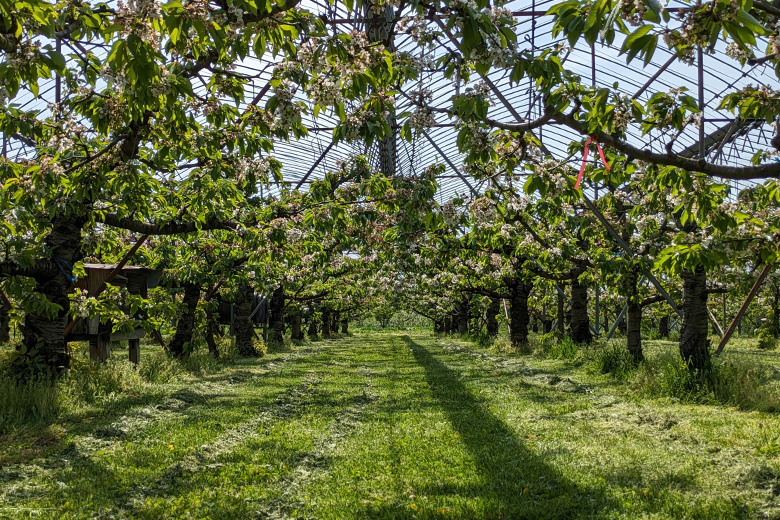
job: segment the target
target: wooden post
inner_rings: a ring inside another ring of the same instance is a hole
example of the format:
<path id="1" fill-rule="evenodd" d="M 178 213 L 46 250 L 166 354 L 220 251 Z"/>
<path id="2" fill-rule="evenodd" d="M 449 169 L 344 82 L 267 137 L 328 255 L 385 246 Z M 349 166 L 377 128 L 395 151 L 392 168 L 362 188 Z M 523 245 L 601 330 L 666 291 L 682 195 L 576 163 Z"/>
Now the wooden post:
<path id="1" fill-rule="evenodd" d="M 772 268 L 771 264 L 767 264 L 761 272 L 744 302 L 738 311 L 734 319 L 725 332 L 714 355 L 720 355 L 724 348 L 747 309 L 749 305 L 755 297 L 764 281 Z"/>
<path id="2" fill-rule="evenodd" d="M 133 363 L 137 365 L 140 361 L 140 339 L 132 339 L 128 341 L 129 345 L 129 360 Z"/>
<path id="3" fill-rule="evenodd" d="M 94 337 L 94 339 L 90 339 L 89 345 L 90 353 L 90 360 L 97 362 L 106 362 L 110 356 L 110 334 L 102 333 Z"/>

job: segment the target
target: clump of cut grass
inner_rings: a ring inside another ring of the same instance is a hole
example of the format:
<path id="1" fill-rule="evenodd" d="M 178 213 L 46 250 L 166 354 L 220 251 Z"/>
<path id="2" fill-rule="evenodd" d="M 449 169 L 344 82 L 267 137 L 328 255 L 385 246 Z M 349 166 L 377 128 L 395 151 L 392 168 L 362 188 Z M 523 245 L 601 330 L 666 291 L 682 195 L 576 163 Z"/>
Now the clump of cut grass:
<path id="1" fill-rule="evenodd" d="M 751 360 L 713 360 L 710 371 L 701 373 L 691 371 L 679 356 L 672 352 L 667 351 L 643 363 L 637 375 L 637 383 L 645 394 L 670 397 L 685 403 L 714 404 L 730 405 L 743 409 L 770 412 L 780 411 L 780 396 L 769 386 L 772 376 L 771 370 Z"/>

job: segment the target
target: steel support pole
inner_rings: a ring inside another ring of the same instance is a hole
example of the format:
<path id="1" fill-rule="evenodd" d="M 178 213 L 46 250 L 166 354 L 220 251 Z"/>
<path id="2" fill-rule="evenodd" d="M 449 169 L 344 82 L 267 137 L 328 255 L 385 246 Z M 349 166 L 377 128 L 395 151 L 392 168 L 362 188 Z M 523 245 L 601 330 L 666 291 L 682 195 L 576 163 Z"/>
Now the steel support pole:
<path id="1" fill-rule="evenodd" d="M 762 270 L 743 304 L 738 311 L 735 317 L 725 332 L 721 340 L 715 353 L 715 355 L 720 355 L 746 311 L 749 305 L 755 297 L 764 281 L 771 270 L 772 266 L 768 264 Z"/>

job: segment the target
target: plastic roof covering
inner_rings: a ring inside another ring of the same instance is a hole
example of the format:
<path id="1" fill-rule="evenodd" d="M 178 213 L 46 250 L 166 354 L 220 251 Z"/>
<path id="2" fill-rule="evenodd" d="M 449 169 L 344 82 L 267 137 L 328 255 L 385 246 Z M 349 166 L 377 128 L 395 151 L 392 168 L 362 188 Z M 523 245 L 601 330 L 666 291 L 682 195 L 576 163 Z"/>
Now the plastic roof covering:
<path id="1" fill-rule="evenodd" d="M 703 61 L 705 134 L 713 136 L 707 150 L 708 159 L 731 165 L 747 165 L 756 149 L 768 148 L 774 130 L 758 122 L 736 132 L 724 132 L 734 121 L 733 115 L 717 109 L 724 94 L 739 87 L 776 82 L 774 70 L 766 65 L 740 67 L 739 63 L 725 55 L 723 45 L 719 45 L 714 55 L 705 55 Z M 627 65 L 624 57 L 618 55 L 623 36 L 618 35 L 612 47 L 598 43 L 592 49 L 580 40 L 564 59 L 564 66 L 581 76 L 584 82 L 594 78 L 597 86 L 612 87 L 617 81 L 620 91 L 632 96 L 649 84 L 638 99 L 645 100 L 655 92 L 665 92 L 673 88 L 686 87 L 692 96 L 697 97 L 697 67 L 675 61 L 664 69 L 672 54 L 660 45 L 647 67 L 638 59 Z M 276 141 L 274 154 L 283 164 L 282 173 L 285 185 L 306 189 L 307 183 L 336 168 L 338 161 L 356 153 L 367 153 L 377 162 L 376 144 L 371 150 L 361 143 L 332 143 L 332 131 L 337 121 L 329 112 L 316 118 L 304 114 L 304 123 L 309 129 L 309 136 L 300 140 Z M 465 178 L 458 169 L 462 162 L 462 155 L 458 152 L 453 122 L 442 114 L 436 114 L 437 124 L 410 143 L 396 136 L 397 175 L 411 175 L 437 161 L 446 165 L 446 171 L 439 180 L 441 186 L 437 199 L 441 201 L 482 189 L 483 185 Z M 520 49 L 538 51 L 560 44 L 569 45 L 564 39 L 552 40 L 551 35 L 552 17 L 541 14 L 560 0 L 512 1 L 507 7 L 516 14 L 516 28 Z M 489 113 L 491 118 L 507 121 L 517 121 L 513 113 L 525 118 L 536 118 L 541 112 L 540 97 L 528 80 L 512 85 L 505 70 L 494 70 L 487 77 L 503 96 L 493 96 L 495 103 Z M 253 101 L 263 106 L 272 93 L 267 85 L 276 64 L 271 58 L 249 58 L 235 70 L 254 77 L 247 87 L 243 109 Z M 364 28 L 361 20 L 349 12 L 340 0 L 330 4 L 325 0 L 303 0 L 302 8 L 327 16 L 332 30 L 342 32 Z M 435 94 L 433 106 L 446 108 L 457 87 L 438 70 L 423 70 L 418 81 L 403 87 L 408 92 L 424 87 Z M 569 156 L 567 149 L 572 141 L 580 141 L 584 138 L 566 127 L 547 125 L 536 134 L 555 159 L 564 160 Z M 422 50 L 405 34 L 395 33 L 396 50 L 438 57 L 457 48 L 445 36 L 434 49 Z M 39 96 L 23 95 L 14 100 L 24 108 L 45 111 L 47 103 L 55 100 L 55 80 L 41 82 Z M 635 125 L 627 130 L 630 143 L 662 152 L 672 135 L 654 131 L 644 137 Z M 676 153 L 698 155 L 699 128 L 689 124 L 677 138 L 673 148 Z M 16 139 L 3 137 L 3 148 L 8 157 L 29 155 L 33 152 Z M 410 108 L 411 102 L 403 96 L 397 96 L 398 113 Z M 577 155 L 568 159 L 572 165 L 578 165 L 582 158 Z M 674 0 L 667 7 L 686 7 L 684 3 Z M 738 189 L 747 184 L 731 180 L 732 187 Z M 205 91 L 205 80 L 195 90 Z M 472 81 L 480 81 L 478 74 L 472 74 Z M 307 101 L 298 93 L 299 100 Z"/>

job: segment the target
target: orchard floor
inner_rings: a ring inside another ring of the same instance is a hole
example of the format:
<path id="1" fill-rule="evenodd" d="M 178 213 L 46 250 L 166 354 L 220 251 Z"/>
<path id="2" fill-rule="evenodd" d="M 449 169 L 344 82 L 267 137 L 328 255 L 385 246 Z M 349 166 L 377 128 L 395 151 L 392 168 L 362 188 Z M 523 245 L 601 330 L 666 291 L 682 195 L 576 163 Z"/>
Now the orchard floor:
<path id="1" fill-rule="evenodd" d="M 259 359 L 242 361 L 209 373 L 193 374 L 131 394 L 113 397 L 110 405 L 63 413 L 52 424 L 0 435 L 0 518 L 208 518 L 212 519 L 293 518 L 349 519 L 422 518 L 780 518 L 780 415 L 739 411 L 729 407 L 678 404 L 669 399 L 640 398 L 628 386 L 570 363 L 488 351 L 461 341 L 422 334 L 363 334 L 311 343 Z M 143 363 L 155 359 L 145 351 Z"/>

